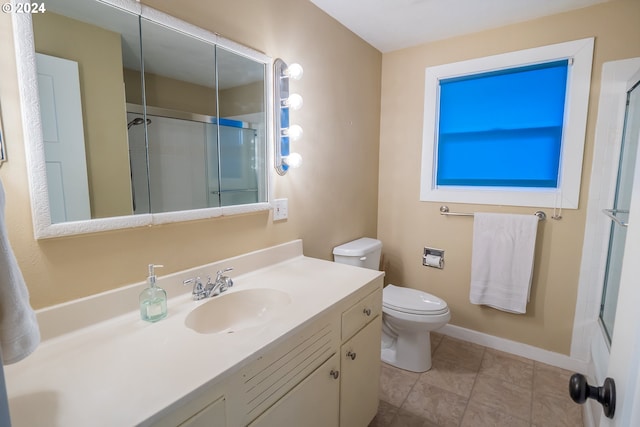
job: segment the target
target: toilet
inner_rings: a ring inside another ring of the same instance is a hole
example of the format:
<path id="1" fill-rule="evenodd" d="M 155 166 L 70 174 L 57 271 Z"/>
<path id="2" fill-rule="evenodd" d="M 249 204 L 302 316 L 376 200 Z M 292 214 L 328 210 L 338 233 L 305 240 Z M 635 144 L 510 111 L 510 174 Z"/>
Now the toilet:
<path id="1" fill-rule="evenodd" d="M 381 348 L 381 358 L 383 362 L 402 369 L 414 372 L 425 372 L 431 368 L 431 353 L 430 332 L 447 324 L 450 319 L 450 311 L 445 301 L 431 294 L 414 289 L 389 284 L 383 290 L 383 324 Z M 378 240 L 370 238 L 361 238 L 333 248 L 335 262 L 366 268 L 378 269 L 381 255 L 382 243 Z"/>

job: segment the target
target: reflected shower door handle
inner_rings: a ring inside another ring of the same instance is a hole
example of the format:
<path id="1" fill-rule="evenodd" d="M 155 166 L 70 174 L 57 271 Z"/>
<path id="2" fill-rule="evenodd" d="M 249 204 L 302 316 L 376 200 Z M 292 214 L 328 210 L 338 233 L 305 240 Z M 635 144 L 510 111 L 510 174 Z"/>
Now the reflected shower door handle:
<path id="1" fill-rule="evenodd" d="M 617 217 L 617 214 L 622 213 L 627 214 L 630 212 L 616 209 L 603 209 L 602 212 L 608 217 L 614 221 L 614 222 L 623 227 L 627 227 L 628 226 L 628 222 L 624 222 L 624 221 Z"/>

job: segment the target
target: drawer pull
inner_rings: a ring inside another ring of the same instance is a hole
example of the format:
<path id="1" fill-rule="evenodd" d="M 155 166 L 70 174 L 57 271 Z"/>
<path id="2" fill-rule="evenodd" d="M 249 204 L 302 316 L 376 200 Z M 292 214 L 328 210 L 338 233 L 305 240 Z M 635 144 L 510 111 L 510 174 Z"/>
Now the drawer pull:
<path id="1" fill-rule="evenodd" d="M 355 360 L 356 358 L 356 353 L 351 351 L 348 351 L 346 355 L 348 357 L 352 360 Z"/>
<path id="2" fill-rule="evenodd" d="M 331 370 L 330 372 L 330 376 L 334 379 L 338 379 L 339 377 L 339 373 L 340 375 L 339 371 L 335 370 Z"/>
<path id="3" fill-rule="evenodd" d="M 372 312 L 373 311 L 369 308 L 365 308 L 363 311 L 363 313 L 367 316 L 371 316 Z"/>

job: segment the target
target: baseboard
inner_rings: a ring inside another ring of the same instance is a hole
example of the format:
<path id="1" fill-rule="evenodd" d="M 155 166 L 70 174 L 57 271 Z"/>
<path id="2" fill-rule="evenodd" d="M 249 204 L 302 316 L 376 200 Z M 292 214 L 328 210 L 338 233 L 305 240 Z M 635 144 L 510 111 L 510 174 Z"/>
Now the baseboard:
<path id="1" fill-rule="evenodd" d="M 529 345 L 490 335 L 453 325 L 448 324 L 435 332 L 448 336 L 488 347 L 497 350 L 520 356 L 553 366 L 572 371 L 583 373 L 587 373 L 588 369 L 587 362 L 574 359 L 566 355 L 553 352 Z"/>

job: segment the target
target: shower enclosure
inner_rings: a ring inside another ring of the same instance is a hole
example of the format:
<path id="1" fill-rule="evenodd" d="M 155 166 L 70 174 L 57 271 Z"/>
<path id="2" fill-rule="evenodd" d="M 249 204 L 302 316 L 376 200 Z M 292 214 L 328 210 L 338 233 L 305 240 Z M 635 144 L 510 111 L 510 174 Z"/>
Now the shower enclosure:
<path id="1" fill-rule="evenodd" d="M 247 122 L 151 107 L 146 108 L 147 126 L 141 126 L 144 122 L 144 111 L 142 106 L 127 104 L 127 113 L 133 208 L 135 214 L 169 212 L 183 210 L 255 203 L 260 200 L 257 165 L 262 159 L 257 150 L 257 139 L 259 130 Z"/>
<path id="2" fill-rule="evenodd" d="M 633 180 L 640 135 L 640 82 L 637 82 L 628 92 L 623 135 L 613 208 L 602 211 L 611 218 L 611 224 L 604 282 L 600 311 L 600 321 L 607 339 L 610 344 L 613 334 L 614 324 L 626 237 L 633 185 Z"/>

